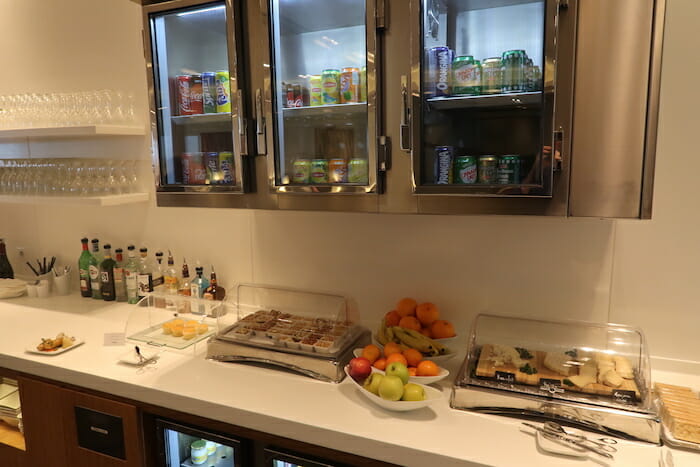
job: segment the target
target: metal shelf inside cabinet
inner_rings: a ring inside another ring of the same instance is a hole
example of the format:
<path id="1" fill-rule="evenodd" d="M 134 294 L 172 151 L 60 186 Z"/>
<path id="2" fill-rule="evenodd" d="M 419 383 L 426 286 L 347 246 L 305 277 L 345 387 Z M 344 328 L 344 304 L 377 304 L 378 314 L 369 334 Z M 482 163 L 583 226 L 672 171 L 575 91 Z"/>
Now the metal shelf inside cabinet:
<path id="1" fill-rule="evenodd" d="M 26 451 L 26 447 L 24 435 L 20 432 L 18 428 L 15 428 L 3 422 L 0 425 L 0 443 L 17 449 L 22 451 Z"/>
<path id="2" fill-rule="evenodd" d="M 536 92 L 514 93 L 488 95 L 466 96 L 444 97 L 429 98 L 427 101 L 431 107 L 441 110 L 460 109 L 493 109 L 516 108 L 525 108 L 540 107 L 543 93 L 539 91 Z"/>
<path id="3" fill-rule="evenodd" d="M 145 135 L 145 127 L 132 125 L 101 125 L 87 125 L 52 127 L 30 128 L 24 128 L 4 129 L 0 130 L 0 139 L 24 137 L 42 138 L 43 137 L 79 137 L 102 136 L 138 136 Z"/>
<path id="4" fill-rule="evenodd" d="M 0 203 L 11 204 L 31 204 L 54 205 L 72 205 L 105 206 L 112 206 L 139 203 L 148 201 L 149 197 L 149 193 L 131 193 L 127 194 L 83 197 L 79 196 L 45 196 L 23 195 L 0 195 Z"/>
<path id="5" fill-rule="evenodd" d="M 550 198 L 551 196 L 541 194 L 542 186 L 534 184 L 429 184 L 426 184 L 415 187 L 415 193 L 421 195 L 451 195 L 481 197 L 542 197 Z"/>
<path id="6" fill-rule="evenodd" d="M 177 125 L 198 124 L 206 124 L 227 122 L 231 120 L 231 113 L 227 112 L 223 113 L 196 114 L 194 115 L 178 116 L 172 117 L 172 122 Z"/>
<path id="7" fill-rule="evenodd" d="M 319 106 L 311 106 L 288 108 L 283 108 L 283 114 L 285 118 L 292 117 L 326 117 L 338 115 L 358 114 L 367 112 L 367 103 L 334 104 Z"/>

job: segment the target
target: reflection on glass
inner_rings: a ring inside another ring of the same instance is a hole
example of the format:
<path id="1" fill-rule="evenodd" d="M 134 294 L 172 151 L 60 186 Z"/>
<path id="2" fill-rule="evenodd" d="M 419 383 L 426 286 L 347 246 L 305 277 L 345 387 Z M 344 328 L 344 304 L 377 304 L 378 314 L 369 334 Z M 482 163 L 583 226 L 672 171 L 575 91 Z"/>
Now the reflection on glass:
<path id="1" fill-rule="evenodd" d="M 234 448 L 214 441 L 184 433 L 171 429 L 165 427 L 164 432 L 165 445 L 164 448 L 166 456 L 166 467 L 214 466 L 219 467 L 236 467 L 235 463 Z"/>
<path id="2" fill-rule="evenodd" d="M 364 0 L 343 0 L 331 2 L 324 0 L 272 0 L 273 61 L 276 140 L 276 184 L 281 185 L 308 185 L 347 184 L 368 185 L 368 137 L 366 32 L 365 19 L 366 9 Z"/>
<path id="3" fill-rule="evenodd" d="M 231 113 L 231 75 L 229 71 L 225 2 L 215 2 L 187 9 L 151 15 L 151 27 L 159 132 L 160 163 L 163 185 L 194 185 L 231 186 L 239 183 L 235 168 Z"/>
<path id="4" fill-rule="evenodd" d="M 542 125 L 545 16 L 545 0 L 486 1 L 482 0 L 423 0 L 423 75 L 422 80 L 423 112 L 422 185 L 471 185 L 512 187 L 523 184 L 542 184 Z"/>

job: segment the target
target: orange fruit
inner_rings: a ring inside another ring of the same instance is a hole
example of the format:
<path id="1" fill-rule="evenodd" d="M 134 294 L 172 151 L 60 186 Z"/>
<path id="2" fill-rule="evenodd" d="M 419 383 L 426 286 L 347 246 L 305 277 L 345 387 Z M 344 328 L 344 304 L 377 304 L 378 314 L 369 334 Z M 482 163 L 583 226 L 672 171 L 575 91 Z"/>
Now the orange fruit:
<path id="1" fill-rule="evenodd" d="M 417 303 L 414 299 L 410 298 L 404 298 L 399 301 L 397 305 L 396 310 L 401 317 L 410 316 L 415 316 L 416 309 Z"/>
<path id="2" fill-rule="evenodd" d="M 409 376 L 417 376 L 417 368 L 415 367 L 408 367 Z"/>
<path id="3" fill-rule="evenodd" d="M 393 342 L 388 342 L 384 347 L 384 357 L 388 357 L 393 354 L 398 353 L 400 354 L 402 351 L 401 347 L 397 344 Z"/>
<path id="4" fill-rule="evenodd" d="M 432 303 L 428 302 L 420 304 L 416 307 L 416 316 L 420 322 L 424 326 L 429 326 L 435 321 L 439 319 L 439 312 L 437 306 Z"/>
<path id="5" fill-rule="evenodd" d="M 406 316 L 402 317 L 399 323 L 399 327 L 416 330 L 416 331 L 420 331 L 421 327 L 420 323 L 416 317 L 412 316 Z"/>
<path id="6" fill-rule="evenodd" d="M 429 327 L 424 327 L 426 328 L 422 328 L 419 332 L 427 337 L 432 339 L 432 333 Z"/>
<path id="7" fill-rule="evenodd" d="M 415 349 L 407 349 L 402 352 L 404 357 L 405 357 L 409 367 L 417 367 L 420 362 L 423 358 L 421 352 Z"/>
<path id="8" fill-rule="evenodd" d="M 453 337 L 456 335 L 453 324 L 446 320 L 436 320 L 431 326 L 431 332 L 434 339 L 448 338 Z"/>
<path id="9" fill-rule="evenodd" d="M 376 345 L 370 344 L 363 348 L 361 356 L 365 358 L 371 362 L 369 363 L 374 363 L 378 359 L 381 354 L 381 351 Z"/>
<path id="10" fill-rule="evenodd" d="M 378 358 L 373 364 L 374 367 L 378 369 L 383 371 L 385 370 L 387 365 L 387 361 L 386 358 Z"/>
<path id="11" fill-rule="evenodd" d="M 401 317 L 396 310 L 392 310 L 386 314 L 384 318 L 386 327 L 398 326 Z"/>
<path id="12" fill-rule="evenodd" d="M 400 353 L 396 353 L 389 355 L 386 359 L 386 364 L 388 365 L 394 362 L 399 362 L 407 366 L 407 361 L 405 357 Z"/>
<path id="13" fill-rule="evenodd" d="M 439 367 L 433 362 L 429 360 L 422 360 L 418 365 L 416 371 L 416 376 L 437 376 L 440 371 Z"/>

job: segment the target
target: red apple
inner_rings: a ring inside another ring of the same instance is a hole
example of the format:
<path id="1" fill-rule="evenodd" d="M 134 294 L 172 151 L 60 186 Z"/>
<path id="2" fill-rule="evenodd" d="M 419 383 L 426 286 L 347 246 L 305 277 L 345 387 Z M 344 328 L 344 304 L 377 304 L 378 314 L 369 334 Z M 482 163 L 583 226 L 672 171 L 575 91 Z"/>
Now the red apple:
<path id="1" fill-rule="evenodd" d="M 357 357 L 350 360 L 349 365 L 349 375 L 356 381 L 362 381 L 366 378 L 371 374 L 372 370 L 371 362 L 367 359 L 363 357 Z"/>

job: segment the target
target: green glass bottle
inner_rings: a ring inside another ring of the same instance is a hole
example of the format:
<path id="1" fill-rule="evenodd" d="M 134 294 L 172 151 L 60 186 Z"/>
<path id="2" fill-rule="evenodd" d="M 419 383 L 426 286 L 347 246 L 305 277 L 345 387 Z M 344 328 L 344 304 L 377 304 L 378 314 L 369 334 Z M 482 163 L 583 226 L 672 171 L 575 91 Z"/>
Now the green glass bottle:
<path id="1" fill-rule="evenodd" d="M 99 271 L 102 258 L 99 248 L 99 239 L 92 239 L 92 257 L 89 264 L 89 272 L 92 295 L 92 299 L 102 299 L 101 290 L 101 284 Z"/>
<path id="2" fill-rule="evenodd" d="M 100 264 L 101 298 L 106 301 L 114 301 L 116 298 L 114 275 L 114 268 L 117 264 L 111 255 L 111 244 L 104 244 L 104 259 Z"/>
<path id="3" fill-rule="evenodd" d="M 82 247 L 82 251 L 78 262 L 79 268 L 80 286 L 81 296 L 88 298 L 92 297 L 92 294 L 89 269 L 92 256 L 89 250 L 88 245 L 89 241 L 88 238 L 81 238 Z"/>
<path id="4" fill-rule="evenodd" d="M 127 247 L 128 251 L 128 259 L 124 267 L 124 272 L 126 284 L 127 300 L 129 304 L 135 304 L 139 302 L 138 285 L 138 263 L 136 259 L 135 245 L 130 245 Z"/>

